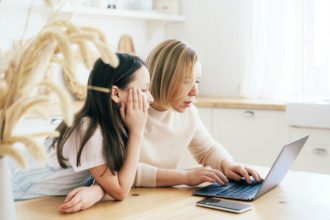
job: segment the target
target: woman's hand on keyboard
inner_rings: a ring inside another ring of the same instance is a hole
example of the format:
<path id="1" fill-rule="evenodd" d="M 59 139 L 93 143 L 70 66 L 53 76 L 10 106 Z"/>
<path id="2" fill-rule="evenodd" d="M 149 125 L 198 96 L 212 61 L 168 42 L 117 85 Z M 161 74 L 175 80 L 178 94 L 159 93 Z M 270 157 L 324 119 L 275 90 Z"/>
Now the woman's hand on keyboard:
<path id="1" fill-rule="evenodd" d="M 210 167 L 198 167 L 200 168 L 195 168 L 187 170 L 185 170 L 185 184 L 191 186 L 195 186 L 205 182 L 214 183 L 216 182 L 221 185 L 226 185 L 228 184 L 228 180 L 224 174 L 220 171 L 215 169 L 213 169 Z"/>
<path id="2" fill-rule="evenodd" d="M 236 180 L 237 181 L 241 180 L 242 177 L 244 177 L 247 183 L 250 184 L 252 183 L 251 177 L 249 176 L 252 176 L 256 183 L 257 182 L 263 181 L 259 173 L 256 171 L 248 167 L 240 165 L 240 164 L 224 159 L 221 163 L 221 169 L 224 174 L 230 179 Z"/>

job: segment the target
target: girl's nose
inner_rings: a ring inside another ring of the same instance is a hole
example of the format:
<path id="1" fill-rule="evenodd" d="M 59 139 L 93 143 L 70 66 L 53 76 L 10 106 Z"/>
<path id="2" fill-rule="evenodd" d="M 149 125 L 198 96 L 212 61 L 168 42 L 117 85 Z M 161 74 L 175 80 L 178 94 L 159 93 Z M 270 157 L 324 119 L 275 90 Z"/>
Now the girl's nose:
<path id="1" fill-rule="evenodd" d="M 148 102 L 151 103 L 155 102 L 154 101 L 154 99 L 151 93 L 150 92 L 149 90 L 148 92 L 148 96 L 147 99 L 148 97 Z"/>

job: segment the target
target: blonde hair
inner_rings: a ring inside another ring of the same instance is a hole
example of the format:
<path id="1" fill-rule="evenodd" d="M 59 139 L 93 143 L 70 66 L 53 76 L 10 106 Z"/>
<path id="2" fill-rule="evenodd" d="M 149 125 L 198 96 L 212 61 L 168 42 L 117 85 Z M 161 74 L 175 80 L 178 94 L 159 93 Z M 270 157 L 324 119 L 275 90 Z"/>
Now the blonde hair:
<path id="1" fill-rule="evenodd" d="M 167 40 L 158 45 L 157 47 L 152 50 L 146 62 L 148 66 L 150 74 L 150 90 L 154 100 L 154 105 L 161 108 L 170 108 L 174 99 L 183 96 L 189 92 L 193 85 L 194 75 L 194 70 L 198 57 L 195 51 L 186 44 L 177 40 Z"/>

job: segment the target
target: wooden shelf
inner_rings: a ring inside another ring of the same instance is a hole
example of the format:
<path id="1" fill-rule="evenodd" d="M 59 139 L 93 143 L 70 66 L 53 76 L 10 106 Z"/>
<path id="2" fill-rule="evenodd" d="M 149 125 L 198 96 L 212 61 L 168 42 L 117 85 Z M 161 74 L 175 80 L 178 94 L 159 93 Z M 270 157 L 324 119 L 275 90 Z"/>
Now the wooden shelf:
<path id="1" fill-rule="evenodd" d="M 82 6 L 79 5 L 75 7 L 75 6 L 66 5 L 58 11 L 51 9 L 47 7 L 43 4 L 37 4 L 32 6 L 32 11 L 38 13 L 47 13 L 45 14 L 54 13 L 58 13 L 67 17 L 71 17 L 75 15 L 85 15 L 106 16 L 118 18 L 137 19 L 145 20 L 150 21 L 176 22 L 181 22 L 185 21 L 185 16 L 178 14 L 174 14 L 166 13 L 155 10 L 150 10 L 146 11 L 140 10 L 133 10 L 111 9 L 94 7 Z M 26 2 L 22 2 L 19 0 L 12 0 L 11 5 L 7 6 L 23 9 L 30 9 L 31 4 Z"/>
<path id="2" fill-rule="evenodd" d="M 155 21 L 176 22 L 180 22 L 185 21 L 185 17 L 183 15 L 173 14 L 169 14 L 156 11 L 153 10 L 149 11 L 127 10 L 108 9 L 92 7 L 84 7 L 70 8 L 64 7 L 60 12 L 60 13 L 75 15 L 90 15 L 105 16 L 121 18 L 127 18 L 131 19 L 133 18 L 146 20 L 151 21 Z"/>

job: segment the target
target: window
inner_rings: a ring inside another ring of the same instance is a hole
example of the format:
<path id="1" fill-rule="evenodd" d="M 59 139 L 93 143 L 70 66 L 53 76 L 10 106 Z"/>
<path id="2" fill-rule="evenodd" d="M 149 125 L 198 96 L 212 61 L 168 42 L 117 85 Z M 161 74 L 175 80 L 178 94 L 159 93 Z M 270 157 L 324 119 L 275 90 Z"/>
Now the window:
<path id="1" fill-rule="evenodd" d="M 249 33 L 250 38 L 247 53 L 247 65 L 241 85 L 241 96 L 246 97 L 291 99 L 296 98 L 330 98 L 330 0 L 295 0 L 289 1 L 285 0 L 267 1 L 254 1 L 251 11 Z"/>
<path id="2" fill-rule="evenodd" d="M 316 0 L 312 1 L 302 1 L 302 58 L 301 83 L 300 92 L 306 96 L 323 96 L 330 95 L 330 1 L 326 0 Z"/>

